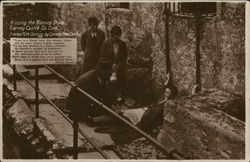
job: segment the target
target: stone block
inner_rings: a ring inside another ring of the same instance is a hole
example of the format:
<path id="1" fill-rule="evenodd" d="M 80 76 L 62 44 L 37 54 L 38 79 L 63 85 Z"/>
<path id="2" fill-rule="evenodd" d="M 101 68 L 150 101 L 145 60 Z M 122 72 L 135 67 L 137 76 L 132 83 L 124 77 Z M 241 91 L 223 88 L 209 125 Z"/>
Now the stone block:
<path id="1" fill-rule="evenodd" d="M 178 97 L 177 99 L 169 101 L 165 104 L 163 129 L 160 141 L 170 149 L 176 150 L 183 155 L 185 159 L 245 159 L 245 124 L 244 122 L 221 111 L 224 109 L 230 109 L 234 104 L 230 105 L 230 101 L 234 100 L 233 96 L 227 98 L 226 102 L 224 102 L 223 96 L 215 95 L 221 91 L 209 91 L 200 95 L 186 96 Z"/>
<path id="2" fill-rule="evenodd" d="M 6 109 L 5 115 L 7 119 L 7 120 L 12 121 L 12 125 L 14 130 L 19 136 L 23 136 L 23 137 L 27 136 L 33 132 L 33 123 L 32 119 L 34 118 L 34 114 L 27 105 L 24 100 L 20 99 L 16 99 L 18 100 L 7 110 Z"/>
<path id="3" fill-rule="evenodd" d="M 225 91 L 212 88 L 214 89 L 204 89 L 202 92 L 195 96 L 193 101 L 202 102 L 204 102 L 211 106 L 217 108 L 215 109 L 220 110 L 232 116 L 237 118 L 242 121 L 245 121 L 245 101 L 243 96 L 235 94 Z"/>
<path id="4" fill-rule="evenodd" d="M 41 133 L 47 142 L 51 143 L 51 144 L 56 142 L 56 138 L 55 136 L 50 129 L 49 130 L 48 124 L 44 118 L 36 118 L 32 121 L 34 121 L 34 124 L 39 132 Z"/>

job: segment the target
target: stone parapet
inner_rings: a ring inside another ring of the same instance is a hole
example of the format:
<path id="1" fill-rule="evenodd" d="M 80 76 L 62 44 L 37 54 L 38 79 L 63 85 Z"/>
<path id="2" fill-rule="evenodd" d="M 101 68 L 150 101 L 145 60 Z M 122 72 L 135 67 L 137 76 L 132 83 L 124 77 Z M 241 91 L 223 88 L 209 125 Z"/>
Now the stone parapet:
<path id="1" fill-rule="evenodd" d="M 229 111 L 234 109 L 240 110 L 245 108 L 243 107 L 236 107 L 235 102 L 240 100 L 236 95 L 213 89 L 211 90 L 207 90 L 195 95 L 178 97 L 177 99 L 169 101 L 165 104 L 163 129 L 160 140 L 167 147 L 179 152 L 187 159 L 244 159 L 245 155 L 245 123 L 242 121 L 222 111 L 230 112 Z"/>

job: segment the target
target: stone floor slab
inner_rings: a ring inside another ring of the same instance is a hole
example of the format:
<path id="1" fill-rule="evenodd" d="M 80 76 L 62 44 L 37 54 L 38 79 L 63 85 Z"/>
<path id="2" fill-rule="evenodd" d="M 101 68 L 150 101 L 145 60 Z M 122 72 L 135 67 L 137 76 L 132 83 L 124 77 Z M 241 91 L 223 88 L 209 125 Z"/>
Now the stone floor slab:
<path id="1" fill-rule="evenodd" d="M 41 68 L 39 68 L 38 73 L 39 76 L 52 75 L 54 74 L 46 68 L 44 67 Z M 35 77 L 35 69 L 28 69 L 29 71 L 30 77 Z"/>
<path id="2" fill-rule="evenodd" d="M 52 100 L 57 99 L 63 99 L 67 97 L 71 86 L 66 83 L 58 83 L 58 81 L 56 80 L 39 80 L 39 88 L 43 94 Z M 21 81 L 17 81 L 17 91 L 19 91 L 21 95 L 21 97 L 25 98 L 25 99 L 33 101 L 35 98 L 35 91 L 26 81 L 20 80 Z M 35 85 L 35 81 L 34 80 L 30 80 L 30 82 L 34 85 Z M 39 99 L 43 99 L 43 98 L 40 94 Z"/>

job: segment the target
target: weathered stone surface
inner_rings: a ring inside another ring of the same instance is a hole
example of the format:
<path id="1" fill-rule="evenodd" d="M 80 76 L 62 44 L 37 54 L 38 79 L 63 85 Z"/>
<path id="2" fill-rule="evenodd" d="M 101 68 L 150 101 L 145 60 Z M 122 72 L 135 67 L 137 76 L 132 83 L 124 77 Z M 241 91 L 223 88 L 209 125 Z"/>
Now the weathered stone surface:
<path id="1" fill-rule="evenodd" d="M 198 102 L 204 102 L 217 109 L 222 111 L 239 119 L 240 120 L 245 121 L 245 101 L 243 97 L 239 95 L 236 95 L 232 93 L 216 89 L 204 89 L 203 92 L 202 92 L 197 95 L 195 95 L 194 99 L 191 101 Z"/>
<path id="2" fill-rule="evenodd" d="M 166 103 L 164 113 L 164 125 L 161 140 L 165 145 L 174 149 L 183 154 L 185 158 L 196 159 L 244 159 L 245 153 L 245 123 L 217 109 L 229 108 L 230 102 L 229 100 L 233 101 L 235 96 L 227 97 L 224 98 L 223 95 L 219 97 L 216 93 L 220 93 L 220 91 L 214 91 L 212 90 L 200 95 L 186 96 L 180 97 Z M 227 99 L 227 103 L 223 102 Z M 230 105 L 234 107 L 234 104 Z"/>
<path id="3" fill-rule="evenodd" d="M 218 9 L 218 15 L 209 19 L 203 19 L 202 22 L 200 36 L 201 36 L 200 43 L 201 65 L 201 79 L 202 87 L 224 89 L 224 90 L 243 95 L 245 94 L 245 45 L 245 10 L 244 3 L 222 3 Z M 185 90 L 189 93 L 191 93 L 191 89 L 195 84 L 195 45 L 196 41 L 195 34 L 195 22 L 190 19 L 175 16 L 170 18 L 170 48 L 171 62 L 174 82 L 175 82 L 179 89 Z"/>
<path id="4" fill-rule="evenodd" d="M 56 138 L 50 129 L 49 130 L 48 124 L 44 118 L 43 120 L 40 116 L 40 118 L 36 118 L 33 120 L 35 125 L 41 133 L 46 140 L 47 141 L 52 144 L 53 143 L 57 142 L 56 141 Z"/>
<path id="5" fill-rule="evenodd" d="M 154 145 L 144 138 L 140 138 L 140 139 L 135 140 L 128 144 L 116 145 L 114 149 L 121 159 L 168 159 L 167 155 L 165 154 L 161 151 Z"/>
<path id="6" fill-rule="evenodd" d="M 65 99 L 68 95 L 70 88 L 71 88 L 69 84 L 65 83 L 58 83 L 58 81 L 56 80 L 39 80 L 39 88 L 43 94 L 52 100 L 57 99 Z M 33 101 L 35 100 L 35 92 L 34 88 L 33 88 L 23 80 L 19 80 L 21 81 L 17 81 L 17 91 L 20 92 L 21 96 L 22 97 L 28 100 Z M 34 86 L 35 85 L 35 81 L 34 80 L 30 80 L 31 84 L 32 82 Z M 40 95 L 39 94 L 39 99 L 42 100 L 44 100 L 44 98 Z"/>
<path id="7" fill-rule="evenodd" d="M 218 15 L 218 17 L 212 21 L 207 21 L 204 25 L 203 39 L 201 43 L 202 69 L 202 81 L 205 87 L 220 87 L 229 91 L 239 94 L 244 95 L 245 75 L 245 35 L 245 10 L 244 3 L 239 3 L 235 4 L 229 3 L 221 3 L 221 15 Z"/>
<path id="8" fill-rule="evenodd" d="M 56 149 L 54 146 L 56 140 L 47 128 L 43 120 L 41 119 L 36 119 L 33 111 L 29 107 L 23 100 L 19 98 L 20 94 L 12 92 L 13 88 L 9 86 L 7 80 L 5 80 L 3 88 L 4 90 L 4 109 L 3 113 L 5 118 L 3 122 L 8 123 L 9 129 L 13 130 L 13 132 L 16 136 L 16 141 L 21 148 L 22 156 L 17 158 L 46 158 L 52 154 L 48 155 L 47 156 L 46 152 L 51 149 Z M 53 152 L 53 157 L 57 156 Z M 12 156 L 8 156 L 9 158 L 13 158 Z"/>
<path id="9" fill-rule="evenodd" d="M 33 129 L 33 123 L 32 119 L 34 116 L 34 115 L 31 111 L 27 105 L 23 100 L 19 99 L 18 99 L 13 106 L 6 110 L 5 115 L 8 120 L 12 120 L 13 122 L 13 128 L 14 128 L 16 133 L 20 136 L 22 135 L 20 134 L 27 135 L 31 133 L 32 133 Z"/>
<path id="10" fill-rule="evenodd" d="M 173 78 L 174 82 L 178 88 L 179 89 L 185 90 L 189 92 L 191 92 L 192 87 L 195 85 L 195 41 L 194 28 L 194 24 L 187 19 L 183 19 L 182 17 L 171 17 L 170 22 L 169 30 L 170 36 L 170 47 L 171 65 L 171 69 L 173 74 Z"/>

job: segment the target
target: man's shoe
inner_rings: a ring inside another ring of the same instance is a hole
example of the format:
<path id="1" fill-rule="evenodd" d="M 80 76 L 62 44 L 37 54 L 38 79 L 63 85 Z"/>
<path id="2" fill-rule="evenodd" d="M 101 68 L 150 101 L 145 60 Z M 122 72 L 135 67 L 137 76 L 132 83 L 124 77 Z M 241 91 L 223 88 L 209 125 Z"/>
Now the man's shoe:
<path id="1" fill-rule="evenodd" d="M 110 126 L 105 126 L 103 127 L 99 127 L 95 129 L 95 132 L 100 133 L 105 133 L 109 134 L 110 133 L 116 133 L 117 131 L 118 130 L 114 127 Z"/>

